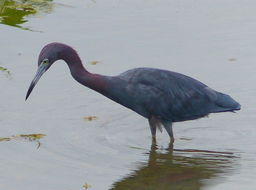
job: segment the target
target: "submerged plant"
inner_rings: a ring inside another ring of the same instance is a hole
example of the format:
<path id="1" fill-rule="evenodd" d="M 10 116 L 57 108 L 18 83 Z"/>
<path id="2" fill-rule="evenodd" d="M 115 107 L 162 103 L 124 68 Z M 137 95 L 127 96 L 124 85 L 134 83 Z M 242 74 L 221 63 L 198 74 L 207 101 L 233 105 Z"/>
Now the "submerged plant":
<path id="1" fill-rule="evenodd" d="M 89 64 L 94 65 L 99 64 L 97 63 L 101 63 L 98 61 L 90 61 Z"/>
<path id="2" fill-rule="evenodd" d="M 92 186 L 89 184 L 85 183 L 83 186 L 84 189 L 86 190 L 90 188 Z"/>
<path id="3" fill-rule="evenodd" d="M 83 118 L 83 119 L 89 121 L 96 120 L 98 118 L 95 116 L 86 116 L 84 117 Z"/>
<path id="4" fill-rule="evenodd" d="M 3 141 L 19 140 L 34 141 L 36 141 L 38 143 L 38 147 L 36 148 L 39 148 L 41 144 L 39 140 L 40 139 L 44 137 L 45 136 L 47 135 L 44 134 L 21 134 L 17 135 L 14 135 L 10 137 L 0 137 L 0 142 Z"/>
<path id="5" fill-rule="evenodd" d="M 25 30 L 29 30 L 29 28 L 25 28 L 19 25 L 28 21 L 25 18 L 26 16 L 33 15 L 41 13 L 48 13 L 52 11 L 53 7 L 53 5 L 52 0 L 5 0 L 1 0 L 0 3 L 0 23 L 11 26 L 17 27 Z"/>
<path id="6" fill-rule="evenodd" d="M 7 77 L 10 77 L 11 75 L 10 71 L 6 68 L 0 66 L 0 71 L 4 72 Z"/>

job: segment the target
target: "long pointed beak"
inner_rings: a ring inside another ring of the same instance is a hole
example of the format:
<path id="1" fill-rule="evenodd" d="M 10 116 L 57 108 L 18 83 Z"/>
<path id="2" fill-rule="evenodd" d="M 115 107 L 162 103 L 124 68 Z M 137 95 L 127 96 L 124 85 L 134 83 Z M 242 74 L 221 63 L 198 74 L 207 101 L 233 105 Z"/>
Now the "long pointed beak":
<path id="1" fill-rule="evenodd" d="M 43 64 L 41 64 L 38 68 L 37 72 L 34 78 L 31 83 L 27 92 L 25 100 L 27 100 L 27 99 L 31 93 L 33 89 L 41 77 L 47 69 L 47 65 Z"/>

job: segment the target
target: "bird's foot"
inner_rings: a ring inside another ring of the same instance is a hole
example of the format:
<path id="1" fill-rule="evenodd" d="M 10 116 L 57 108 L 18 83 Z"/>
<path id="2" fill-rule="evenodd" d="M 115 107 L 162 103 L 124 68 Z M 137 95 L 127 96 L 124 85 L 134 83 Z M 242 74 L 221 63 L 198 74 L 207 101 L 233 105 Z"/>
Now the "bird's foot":
<path id="1" fill-rule="evenodd" d="M 170 143 L 174 143 L 175 140 L 174 137 L 170 137 Z"/>

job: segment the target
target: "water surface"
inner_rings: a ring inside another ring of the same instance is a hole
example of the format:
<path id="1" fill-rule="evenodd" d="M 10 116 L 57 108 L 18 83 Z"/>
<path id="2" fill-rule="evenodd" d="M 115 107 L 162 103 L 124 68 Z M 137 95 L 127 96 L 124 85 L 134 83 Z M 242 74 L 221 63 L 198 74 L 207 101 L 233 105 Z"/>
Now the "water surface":
<path id="1" fill-rule="evenodd" d="M 91 184 L 90 189 L 116 189 L 120 190 L 137 189 L 215 189 L 253 189 L 255 185 L 256 166 L 255 157 L 255 93 L 256 70 L 255 59 L 256 4 L 252 1 L 168 0 L 164 1 L 144 0 L 69 1 L 65 0 L 47 1 L 21 1 L 1 0 L 0 5 L 0 31 L 1 47 L 0 66 L 9 70 L 12 76 L 7 78 L 4 72 L 0 72 L 0 83 L 1 87 L 0 98 L 0 137 L 7 138 L 18 135 L 39 134 L 47 135 L 40 139 L 40 148 L 38 142 L 17 138 L 0 141 L 0 168 L 0 188 L 5 190 L 22 189 L 30 190 L 35 189 L 83 189 L 84 183 Z M 38 54 L 44 45 L 54 41 L 66 43 L 77 49 L 88 71 L 109 75 L 115 75 L 134 67 L 153 67 L 171 70 L 191 76 L 205 83 L 214 89 L 227 93 L 241 103 L 243 109 L 236 113 L 211 114 L 209 118 L 174 124 L 174 131 L 176 139 L 174 147 L 170 147 L 167 133 L 157 133 L 157 145 L 151 145 L 150 131 L 146 120 L 129 110 L 82 86 L 72 79 L 67 66 L 61 61 L 57 62 L 41 79 L 28 101 L 24 101 L 27 89 L 36 71 Z M 25 2 L 27 6 L 20 6 Z M 83 119 L 90 117 L 95 119 Z"/>

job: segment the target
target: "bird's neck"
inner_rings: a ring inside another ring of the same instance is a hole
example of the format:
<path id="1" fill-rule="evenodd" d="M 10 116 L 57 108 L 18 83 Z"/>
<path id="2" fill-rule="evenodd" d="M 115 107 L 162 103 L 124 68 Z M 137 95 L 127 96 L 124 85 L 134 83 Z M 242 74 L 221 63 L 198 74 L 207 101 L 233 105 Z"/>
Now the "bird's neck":
<path id="1" fill-rule="evenodd" d="M 61 56 L 64 61 L 66 62 L 69 67 L 72 77 L 81 84 L 90 88 L 104 95 L 105 95 L 106 92 L 105 91 L 107 84 L 107 77 L 101 75 L 95 74 L 93 74 L 87 71 L 84 67 L 80 58 L 75 50 L 71 48 L 68 48 Z"/>

